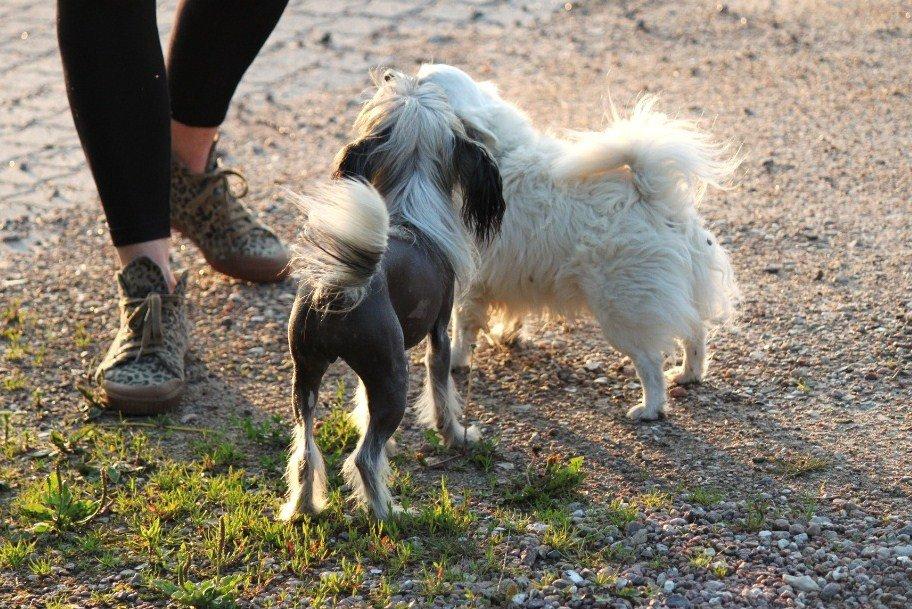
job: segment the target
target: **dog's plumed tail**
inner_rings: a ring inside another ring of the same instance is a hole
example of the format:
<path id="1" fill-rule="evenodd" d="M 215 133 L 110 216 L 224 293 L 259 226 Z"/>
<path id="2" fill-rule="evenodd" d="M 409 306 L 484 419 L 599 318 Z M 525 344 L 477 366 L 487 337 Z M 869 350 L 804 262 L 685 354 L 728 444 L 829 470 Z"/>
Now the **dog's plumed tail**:
<path id="1" fill-rule="evenodd" d="M 311 196 L 297 198 L 296 202 L 306 214 L 306 219 L 292 263 L 295 273 L 309 290 L 312 303 L 318 308 L 351 309 L 361 301 L 387 247 L 389 227 L 389 213 L 385 201 L 373 186 L 361 181 L 350 179 L 340 179 L 320 188 Z"/>
<path id="2" fill-rule="evenodd" d="M 652 204 L 668 206 L 670 212 L 680 211 L 699 202 L 708 186 L 723 188 L 739 163 L 738 159 L 727 154 L 726 147 L 718 143 L 707 133 L 699 129 L 690 121 L 674 119 L 654 110 L 657 98 L 653 96 L 645 96 L 636 104 L 629 118 L 620 118 L 613 107 L 614 120 L 606 130 L 599 132 L 576 133 L 576 142 L 554 162 L 553 170 L 557 180 L 585 180 L 610 171 L 628 167 L 632 173 L 634 186 L 642 199 Z"/>
<path id="3" fill-rule="evenodd" d="M 692 307 L 687 324 L 698 330 L 703 324 L 718 325 L 732 318 L 739 293 L 728 256 L 714 235 L 705 228 L 695 209 L 709 187 L 725 188 L 741 160 L 690 121 L 670 118 L 654 109 L 657 99 L 653 96 L 645 96 L 635 106 L 629 117 L 623 119 L 612 106 L 614 121 L 602 132 L 577 133 L 574 143 L 552 165 L 556 180 L 571 181 L 591 180 L 613 170 L 630 169 L 635 198 L 658 213 L 661 219 L 660 225 L 674 226 L 679 234 L 683 234 L 691 272 L 688 300 Z"/>

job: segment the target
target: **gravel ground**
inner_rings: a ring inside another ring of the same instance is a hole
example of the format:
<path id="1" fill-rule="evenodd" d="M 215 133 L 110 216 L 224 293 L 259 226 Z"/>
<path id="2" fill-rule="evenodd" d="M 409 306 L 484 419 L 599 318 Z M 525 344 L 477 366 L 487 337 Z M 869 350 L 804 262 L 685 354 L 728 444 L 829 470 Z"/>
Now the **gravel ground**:
<path id="1" fill-rule="evenodd" d="M 496 551 L 510 575 L 499 581 L 467 582 L 435 603 L 451 607 L 463 585 L 478 593 L 478 606 L 566 607 L 909 607 L 912 603 L 912 272 L 912 165 L 909 154 L 912 112 L 908 57 L 912 56 L 912 4 L 900 2 L 731 2 L 724 4 L 688 2 L 573 3 L 571 10 L 519 9 L 504 23 L 478 16 L 449 31 L 399 23 L 374 40 L 369 60 L 410 68 L 426 58 L 451 63 L 494 81 L 544 128 L 596 128 L 602 124 L 608 91 L 622 108 L 646 90 L 660 94 L 663 108 L 706 120 L 718 135 L 742 146 L 746 158 L 734 190 L 709 197 L 702 211 L 731 254 L 745 296 L 738 323 L 713 337 L 709 376 L 699 388 L 674 388 L 669 418 L 653 424 L 631 424 L 622 413 L 640 394 L 632 368 L 604 343 L 592 322 L 530 323 L 527 341 L 511 353 L 482 346 L 477 353 L 468 416 L 498 441 L 496 481 L 550 453 L 585 456 L 583 499 L 572 507 L 573 521 L 596 547 L 609 548 L 623 559 L 604 567 L 577 564 L 547 544 L 549 523 L 533 522 L 498 539 Z M 47 365 L 28 373 L 45 394 L 40 407 L 7 392 L 2 407 L 26 412 L 32 426 L 45 431 L 80 419 L 75 385 L 100 358 L 114 328 L 115 292 L 103 218 L 93 201 L 18 218 L 15 231 L 39 231 L 44 242 L 25 253 L 5 253 L 2 300 L 18 298 L 42 322 Z M 181 242 L 176 259 L 192 273 L 194 344 L 189 393 L 175 418 L 218 429 L 232 416 L 288 412 L 290 367 L 283 336 L 295 286 L 249 286 L 213 274 L 190 245 Z M 223 133 L 228 160 L 250 175 L 252 203 L 288 239 L 295 234 L 295 213 L 282 197 L 280 187 L 303 188 L 324 175 L 355 114 L 362 81 L 332 87 L 300 86 L 281 99 L 256 91 L 234 108 Z M 0 574 L 0 598 L 13 606 L 39 606 L 63 588 L 77 598 L 93 583 L 64 572 L 52 582 L 26 582 Z M 460 495 L 488 483 L 471 470 L 413 464 L 409 470 L 421 484 L 436 485 L 444 472 Z M 276 591 L 295 585 L 288 574 L 278 576 L 249 606 L 282 605 Z M 636 512 L 621 528 L 605 522 L 605 510 L 616 498 Z M 401 444 L 420 447 L 424 435 L 408 416 Z M 393 600 L 415 601 L 412 580 L 401 580 Z M 474 508 L 485 522 L 494 516 L 494 500 L 482 497 Z M 98 338 L 82 349 L 73 345 L 77 326 Z M 320 70 L 321 78 L 350 52 L 339 51 Z M 325 383 L 327 397 L 336 377 L 351 377 L 339 366 Z M 414 392 L 423 369 L 413 353 Z M 162 439 L 179 456 L 185 448 L 176 439 Z M 660 492 L 662 501 L 634 501 Z M 363 606 L 354 596 L 338 606 Z M 711 501 L 696 489 L 713 489 Z"/>

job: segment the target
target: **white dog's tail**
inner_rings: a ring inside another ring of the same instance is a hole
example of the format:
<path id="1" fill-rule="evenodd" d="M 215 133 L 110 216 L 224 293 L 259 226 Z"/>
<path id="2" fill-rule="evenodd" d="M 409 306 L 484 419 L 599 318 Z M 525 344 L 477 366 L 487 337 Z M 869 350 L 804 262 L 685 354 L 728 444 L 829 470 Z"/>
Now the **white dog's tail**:
<path id="1" fill-rule="evenodd" d="M 389 214 L 385 201 L 372 185 L 357 180 L 341 179 L 324 186 L 311 196 L 298 198 L 297 202 L 306 214 L 306 220 L 292 262 L 295 273 L 310 289 L 310 298 L 314 305 L 335 310 L 351 309 L 360 302 L 371 279 L 376 272 L 387 246 L 389 227 Z"/>
<path id="2" fill-rule="evenodd" d="M 739 293 L 728 256 L 714 235 L 704 228 L 693 210 L 709 186 L 724 188 L 740 160 L 689 121 L 673 119 L 653 109 L 656 102 L 655 96 L 646 96 L 637 103 L 629 118 L 620 118 L 614 111 L 614 121 L 605 131 L 577 134 L 577 140 L 553 166 L 555 178 L 565 180 L 586 180 L 616 169 L 629 168 L 638 198 L 661 213 L 664 218 L 679 222 L 685 232 L 692 276 L 692 303 L 699 323 L 719 324 L 732 317 Z"/>
<path id="3" fill-rule="evenodd" d="M 629 118 L 620 118 L 615 110 L 613 123 L 604 131 L 577 134 L 577 142 L 555 162 L 553 169 L 556 177 L 563 180 L 583 180 L 614 170 L 628 167 L 632 173 L 634 185 L 643 200 L 655 205 L 666 206 L 668 211 L 674 214 L 694 205 L 702 198 L 707 186 L 723 187 L 740 161 L 728 155 L 724 146 L 718 144 L 705 132 L 700 130 L 690 121 L 673 119 L 653 109 L 657 100 L 654 96 L 645 96 L 638 102 Z"/>

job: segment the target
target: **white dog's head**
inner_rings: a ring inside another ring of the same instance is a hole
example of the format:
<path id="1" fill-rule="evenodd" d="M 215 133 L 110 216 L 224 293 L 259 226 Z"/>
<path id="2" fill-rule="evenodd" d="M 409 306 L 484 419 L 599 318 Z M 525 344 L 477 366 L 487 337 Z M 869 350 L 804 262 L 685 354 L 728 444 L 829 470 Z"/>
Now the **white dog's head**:
<path id="1" fill-rule="evenodd" d="M 500 97 L 496 85 L 491 82 L 477 82 L 459 68 L 444 64 L 423 64 L 417 75 L 419 82 L 430 82 L 440 87 L 446 94 L 452 108 L 474 137 L 486 145 L 496 157 L 524 141 L 533 133 L 532 123 L 522 111 Z"/>

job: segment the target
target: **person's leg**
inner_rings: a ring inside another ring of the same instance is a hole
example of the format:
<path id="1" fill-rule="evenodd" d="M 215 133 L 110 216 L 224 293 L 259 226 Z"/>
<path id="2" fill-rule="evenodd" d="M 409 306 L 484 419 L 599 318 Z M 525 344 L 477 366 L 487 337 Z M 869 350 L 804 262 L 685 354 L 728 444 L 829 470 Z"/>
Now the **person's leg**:
<path id="1" fill-rule="evenodd" d="M 170 177 L 170 146 L 168 86 L 155 18 L 155 0 L 116 2 L 97 0 L 58 0 L 58 36 L 68 95 L 75 125 L 95 181 L 114 243 L 123 267 L 140 256 L 147 256 L 161 268 L 170 289 L 174 287 L 175 280 L 168 263 L 170 226 L 169 199 Z"/>
<path id="2" fill-rule="evenodd" d="M 178 403 L 185 388 L 185 357 L 189 339 L 184 280 L 176 281 L 169 265 L 170 207 L 170 168 L 171 164 L 168 85 L 155 17 L 155 0 L 58 0 L 58 36 L 68 94 L 76 128 L 90 166 L 122 267 L 117 277 L 121 326 L 95 374 L 106 404 L 126 414 L 150 414 L 162 412 Z"/>
<path id="3" fill-rule="evenodd" d="M 178 8 L 177 17 L 171 39 L 168 61 L 168 77 L 171 89 L 172 149 L 176 157 L 194 173 L 204 172 L 218 126 L 223 122 L 236 87 L 277 23 L 289 0 L 261 0 L 253 4 L 248 0 L 182 0 Z"/>
<path id="4" fill-rule="evenodd" d="M 172 167 L 171 206 L 171 226 L 194 242 L 214 269 L 232 277 L 257 282 L 277 281 L 287 276 L 290 253 L 273 231 L 258 221 L 252 212 L 236 200 L 246 193 L 246 186 L 236 195 L 228 181 L 228 175 L 242 176 L 233 170 L 223 170 L 216 165 L 214 143 L 218 127 L 224 120 L 232 96 L 239 82 L 272 31 L 288 0 L 182 0 L 179 6 L 168 58 L 168 75 L 171 98 Z"/>

